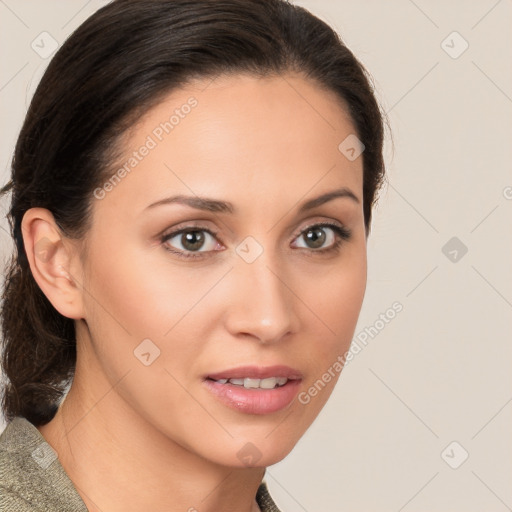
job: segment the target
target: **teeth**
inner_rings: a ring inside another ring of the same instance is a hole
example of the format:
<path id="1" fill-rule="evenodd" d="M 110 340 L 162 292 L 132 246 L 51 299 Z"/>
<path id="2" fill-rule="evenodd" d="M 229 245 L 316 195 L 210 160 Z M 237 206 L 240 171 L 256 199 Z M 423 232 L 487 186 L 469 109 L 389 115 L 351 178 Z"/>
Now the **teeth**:
<path id="1" fill-rule="evenodd" d="M 260 387 L 260 379 L 245 378 L 243 381 L 243 384 L 246 389 L 252 388 L 256 388 Z"/>
<path id="2" fill-rule="evenodd" d="M 265 389 L 272 389 L 276 387 L 277 379 L 278 378 L 273 377 L 271 378 L 261 379 L 259 385 L 260 388 Z"/>
<path id="3" fill-rule="evenodd" d="M 272 377 L 263 379 L 248 378 L 224 379 L 219 379 L 215 382 L 222 384 L 226 384 L 229 380 L 229 383 L 235 385 L 242 386 L 247 389 L 273 389 L 278 386 L 282 386 L 287 383 L 288 379 L 283 377 Z"/>

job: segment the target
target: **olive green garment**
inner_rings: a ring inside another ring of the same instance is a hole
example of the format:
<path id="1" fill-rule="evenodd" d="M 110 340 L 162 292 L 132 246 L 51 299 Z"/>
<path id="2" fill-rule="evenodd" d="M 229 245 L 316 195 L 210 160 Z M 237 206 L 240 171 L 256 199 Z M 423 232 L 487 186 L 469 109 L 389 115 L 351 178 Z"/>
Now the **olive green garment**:
<path id="1" fill-rule="evenodd" d="M 24 418 L 16 417 L 7 426 L 0 436 L 0 512 L 87 512 L 87 508 L 58 459 L 55 452 L 35 426 Z M 256 499 L 259 506 L 263 512 L 280 512 L 269 494 L 265 481 L 258 488 Z"/>

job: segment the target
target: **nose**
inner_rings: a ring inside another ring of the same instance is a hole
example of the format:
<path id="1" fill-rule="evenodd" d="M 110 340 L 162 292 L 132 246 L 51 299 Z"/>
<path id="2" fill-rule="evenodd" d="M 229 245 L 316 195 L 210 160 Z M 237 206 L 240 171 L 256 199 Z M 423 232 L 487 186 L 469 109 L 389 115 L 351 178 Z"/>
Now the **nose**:
<path id="1" fill-rule="evenodd" d="M 230 333 L 235 337 L 250 337 L 264 344 L 276 343 L 288 335 L 295 332 L 299 329 L 299 319 L 296 312 L 298 298 L 293 293 L 289 274 L 280 269 L 274 262 L 262 255 L 256 261 L 249 263 L 239 260 L 230 274 L 229 298 L 226 325 Z"/>

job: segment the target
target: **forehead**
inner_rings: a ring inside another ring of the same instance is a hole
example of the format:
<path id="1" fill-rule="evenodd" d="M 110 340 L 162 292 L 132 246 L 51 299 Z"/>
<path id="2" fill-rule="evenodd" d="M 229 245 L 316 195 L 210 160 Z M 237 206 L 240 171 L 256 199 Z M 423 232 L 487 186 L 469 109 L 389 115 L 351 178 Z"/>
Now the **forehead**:
<path id="1" fill-rule="evenodd" d="M 216 79 L 197 80 L 171 93 L 145 114 L 126 134 L 121 145 L 121 157 L 109 171 L 123 176 L 108 193 L 110 200 L 119 195 L 118 202 L 128 201 L 132 209 L 141 210 L 149 203 L 169 193 L 181 193 L 228 197 L 235 202 L 245 191 L 260 199 L 292 201 L 316 187 L 318 192 L 341 185 L 349 187 L 361 197 L 362 183 L 362 158 L 351 161 L 344 156 L 337 146 L 356 131 L 342 102 L 336 95 L 297 75 L 262 77 L 246 75 L 223 76 Z"/>

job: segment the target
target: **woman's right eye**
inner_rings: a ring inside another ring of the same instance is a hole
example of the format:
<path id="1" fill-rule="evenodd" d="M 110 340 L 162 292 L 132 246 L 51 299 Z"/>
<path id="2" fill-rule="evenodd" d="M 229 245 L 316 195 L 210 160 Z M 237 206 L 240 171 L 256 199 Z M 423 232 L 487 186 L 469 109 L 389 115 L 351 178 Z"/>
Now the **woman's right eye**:
<path id="1" fill-rule="evenodd" d="M 161 242 L 164 248 L 172 253 L 184 258 L 198 258 L 203 257 L 203 254 L 215 250 L 215 247 L 222 245 L 215 239 L 217 234 L 206 228 L 201 228 L 195 227 L 193 228 L 184 228 L 177 231 L 166 234 L 162 237 Z M 178 247 L 169 243 L 173 239 Z M 205 250 L 201 251 L 205 244 L 208 248 Z"/>

